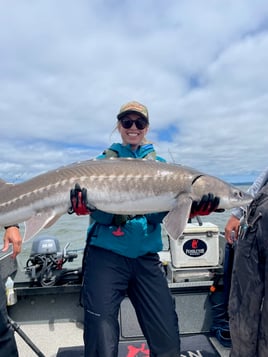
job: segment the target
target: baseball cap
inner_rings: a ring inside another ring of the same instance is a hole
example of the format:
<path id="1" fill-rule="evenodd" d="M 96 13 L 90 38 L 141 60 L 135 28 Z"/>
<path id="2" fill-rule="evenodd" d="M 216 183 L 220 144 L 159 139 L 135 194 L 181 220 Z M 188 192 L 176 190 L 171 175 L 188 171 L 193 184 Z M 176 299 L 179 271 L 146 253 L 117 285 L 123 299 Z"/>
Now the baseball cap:
<path id="1" fill-rule="evenodd" d="M 119 113 L 117 116 L 118 120 L 119 120 L 124 116 L 129 113 L 133 113 L 132 112 L 140 114 L 143 117 L 149 122 L 149 116 L 147 107 L 135 101 L 131 101 L 121 106 Z"/>

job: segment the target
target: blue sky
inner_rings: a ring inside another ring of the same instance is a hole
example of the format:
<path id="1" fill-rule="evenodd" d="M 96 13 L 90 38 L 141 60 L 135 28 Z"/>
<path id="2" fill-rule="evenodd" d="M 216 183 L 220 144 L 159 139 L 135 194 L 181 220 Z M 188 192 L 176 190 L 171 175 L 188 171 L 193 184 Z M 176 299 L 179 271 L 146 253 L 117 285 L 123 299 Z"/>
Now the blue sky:
<path id="1" fill-rule="evenodd" d="M 57 167 L 96 156 L 113 142 L 121 139 L 114 130 L 117 114 L 121 105 L 129 100 L 137 100 L 147 105 L 150 114 L 151 126 L 148 139 L 154 142 L 158 153 L 167 159 L 231 181 L 251 181 L 267 166 L 268 126 L 268 4 L 267 0 L 204 0 L 168 0 L 85 1 L 55 0 L 24 1 L 0 0 L 0 115 L 1 119 L 0 142 L 1 163 L 0 177 L 11 182 L 23 181 L 38 174 Z"/>

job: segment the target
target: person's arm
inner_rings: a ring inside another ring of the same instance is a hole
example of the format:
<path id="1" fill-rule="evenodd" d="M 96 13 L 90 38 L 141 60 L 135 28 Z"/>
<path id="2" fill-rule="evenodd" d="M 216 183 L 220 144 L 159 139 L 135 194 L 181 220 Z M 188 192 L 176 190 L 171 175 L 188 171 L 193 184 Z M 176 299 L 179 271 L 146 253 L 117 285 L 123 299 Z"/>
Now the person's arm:
<path id="1" fill-rule="evenodd" d="M 20 233 L 19 226 L 17 225 L 11 225 L 13 226 L 5 227 L 5 233 L 3 238 L 4 244 L 2 251 L 5 252 L 8 250 L 9 244 L 12 244 L 13 246 L 13 252 L 12 257 L 15 258 L 21 251 L 22 242 L 22 238 Z"/>
<path id="2" fill-rule="evenodd" d="M 237 239 L 239 230 L 240 223 L 240 219 L 234 215 L 232 214 L 227 222 L 227 223 L 225 227 L 225 238 L 229 244 L 233 244 L 235 239 Z"/>
<path id="3" fill-rule="evenodd" d="M 256 196 L 256 195 L 265 184 L 268 180 L 268 168 L 266 168 L 257 178 L 249 188 L 247 191 L 249 193 L 254 197 Z"/>
<path id="4" fill-rule="evenodd" d="M 245 207 L 239 207 L 232 210 L 231 215 L 225 226 L 225 239 L 226 239 L 228 243 L 233 244 L 234 240 L 237 240 L 239 231 L 240 221 L 243 216 L 246 209 Z M 248 189 L 247 192 L 253 196 L 254 197 L 264 185 L 268 180 L 268 168 L 266 168 L 256 179 L 253 183 Z"/>

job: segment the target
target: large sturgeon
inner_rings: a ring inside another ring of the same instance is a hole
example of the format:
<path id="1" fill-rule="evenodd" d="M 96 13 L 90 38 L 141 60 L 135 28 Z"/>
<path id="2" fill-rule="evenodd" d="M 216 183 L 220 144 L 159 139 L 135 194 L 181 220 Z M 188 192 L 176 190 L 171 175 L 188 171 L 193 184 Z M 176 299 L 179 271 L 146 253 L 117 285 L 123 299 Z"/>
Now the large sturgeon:
<path id="1" fill-rule="evenodd" d="M 219 208 L 228 209 L 239 206 L 244 206 L 252 200 L 251 196 L 235 187 L 213 176 L 206 175 L 191 168 L 179 165 L 159 162 L 152 160 L 111 158 L 102 160 L 89 160 L 77 163 L 50 171 L 18 184 L 11 184 L 0 180 L 0 226 L 6 226 L 18 223 L 25 222 L 24 242 L 34 236 L 42 229 L 51 226 L 59 217 L 67 212 L 70 205 L 70 190 L 77 182 L 82 187 L 87 188 L 88 201 L 91 206 L 104 211 L 116 214 L 127 214 L 132 215 L 159 212 L 168 212 L 163 221 L 165 227 L 168 233 L 172 238 L 176 239 L 182 234 L 188 219 L 193 200 L 200 200 L 204 194 L 211 193 L 221 198 Z"/>

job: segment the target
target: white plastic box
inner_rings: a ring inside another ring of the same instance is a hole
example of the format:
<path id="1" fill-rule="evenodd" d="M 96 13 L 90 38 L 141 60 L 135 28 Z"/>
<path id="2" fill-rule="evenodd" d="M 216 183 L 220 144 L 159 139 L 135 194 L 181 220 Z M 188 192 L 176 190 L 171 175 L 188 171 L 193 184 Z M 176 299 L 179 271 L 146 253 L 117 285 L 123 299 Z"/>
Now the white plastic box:
<path id="1" fill-rule="evenodd" d="M 215 225 L 205 221 L 201 226 L 197 223 L 188 223 L 184 231 L 183 235 L 176 240 L 170 239 L 170 248 L 172 265 L 176 268 L 204 267 L 215 266 L 219 265 L 219 228 Z"/>

